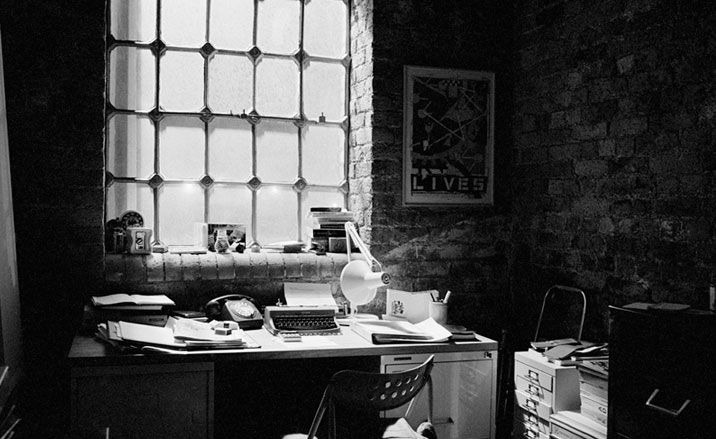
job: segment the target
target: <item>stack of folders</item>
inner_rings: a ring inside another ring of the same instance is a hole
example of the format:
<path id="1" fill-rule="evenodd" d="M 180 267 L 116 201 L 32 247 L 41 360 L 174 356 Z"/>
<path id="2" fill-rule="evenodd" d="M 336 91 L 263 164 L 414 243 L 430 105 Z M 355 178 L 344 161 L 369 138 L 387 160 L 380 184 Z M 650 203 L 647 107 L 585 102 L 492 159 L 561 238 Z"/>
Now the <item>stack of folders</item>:
<path id="1" fill-rule="evenodd" d="M 167 322 L 167 317 L 170 312 L 175 306 L 175 302 L 165 295 L 112 294 L 103 296 L 93 296 L 91 300 L 91 304 L 88 310 L 91 314 L 96 322 L 119 321 L 138 323 L 156 326 L 165 326 Z"/>
<path id="2" fill-rule="evenodd" d="M 189 319 L 169 317 L 166 326 L 161 327 L 122 321 L 110 321 L 98 324 L 96 336 L 112 345 L 121 349 L 128 347 L 152 351 L 172 353 L 176 352 L 255 348 L 260 347 L 241 329 L 217 332 L 215 327 L 218 322 L 207 323 Z"/>
<path id="3" fill-rule="evenodd" d="M 580 383 L 580 393 L 581 407 L 580 411 L 582 415 L 597 422 L 605 427 L 607 426 L 608 406 L 608 359 L 584 360 L 577 365 Z"/>
<path id="4" fill-rule="evenodd" d="M 374 344 L 399 343 L 420 343 L 441 342 L 446 341 L 451 337 L 451 333 L 432 318 L 429 318 L 416 324 L 405 321 L 373 320 L 360 320 L 353 323 L 352 328 L 354 332 Z"/>
<path id="5" fill-rule="evenodd" d="M 309 215 L 314 221 L 314 227 L 312 230 L 312 243 L 315 248 L 330 252 L 346 252 L 346 239 L 345 222 L 354 221 L 355 216 L 353 212 L 345 211 L 337 207 L 311 207 Z M 351 249 L 357 251 L 357 247 Z"/>

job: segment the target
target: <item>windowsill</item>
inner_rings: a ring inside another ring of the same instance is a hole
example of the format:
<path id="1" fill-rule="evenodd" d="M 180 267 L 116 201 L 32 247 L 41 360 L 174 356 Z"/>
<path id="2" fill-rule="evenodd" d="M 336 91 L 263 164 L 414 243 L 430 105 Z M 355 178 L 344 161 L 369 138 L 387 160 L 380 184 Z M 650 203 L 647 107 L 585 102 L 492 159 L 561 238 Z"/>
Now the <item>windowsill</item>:
<path id="1" fill-rule="evenodd" d="M 105 254 L 105 281 L 112 283 L 147 283 L 225 280 L 271 280 L 294 279 L 309 281 L 336 281 L 340 279 L 341 271 L 348 261 L 347 255 L 342 253 L 329 253 L 319 256 L 314 253 L 281 253 L 277 252 L 243 253 L 209 253 L 196 255 L 190 254 L 154 253 L 146 255 Z"/>

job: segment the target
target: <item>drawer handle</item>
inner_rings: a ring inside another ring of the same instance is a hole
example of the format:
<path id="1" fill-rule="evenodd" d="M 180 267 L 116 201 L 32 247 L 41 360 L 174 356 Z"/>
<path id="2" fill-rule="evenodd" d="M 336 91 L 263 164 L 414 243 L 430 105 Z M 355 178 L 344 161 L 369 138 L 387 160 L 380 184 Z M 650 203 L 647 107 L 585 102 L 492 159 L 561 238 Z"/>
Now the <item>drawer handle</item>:
<path id="1" fill-rule="evenodd" d="M 537 411 L 537 403 L 536 401 L 531 399 L 528 399 L 527 398 L 526 403 L 524 406 L 525 409 L 535 412 Z"/>
<path id="2" fill-rule="evenodd" d="M 528 379 L 533 380 L 539 380 L 539 374 L 536 372 L 532 370 L 529 370 L 528 373 Z"/>
<path id="3" fill-rule="evenodd" d="M 657 388 L 652 393 L 646 402 L 646 406 L 652 409 L 669 415 L 675 417 L 679 416 L 686 407 L 690 403 L 690 399 L 686 399 L 678 410 L 673 410 L 662 407 L 652 402 L 659 392 L 661 390 Z"/>
<path id="4" fill-rule="evenodd" d="M 539 387 L 532 384 L 529 384 L 527 389 L 527 393 L 534 396 L 539 396 L 540 392 L 540 388 Z"/>
<path id="5" fill-rule="evenodd" d="M 523 433 L 523 437 L 529 439 L 535 439 L 537 438 L 537 434 L 534 432 L 529 430 L 524 432 Z"/>

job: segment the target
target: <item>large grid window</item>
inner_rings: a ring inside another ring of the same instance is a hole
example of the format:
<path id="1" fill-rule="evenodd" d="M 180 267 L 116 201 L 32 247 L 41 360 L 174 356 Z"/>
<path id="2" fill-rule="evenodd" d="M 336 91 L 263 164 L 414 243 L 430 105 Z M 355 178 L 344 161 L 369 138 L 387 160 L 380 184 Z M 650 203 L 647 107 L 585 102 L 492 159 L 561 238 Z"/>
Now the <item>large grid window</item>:
<path id="1" fill-rule="evenodd" d="M 247 225 L 247 241 L 260 244 L 305 238 L 303 223 L 311 206 L 345 206 L 347 201 L 347 161 L 349 49 L 349 0 L 108 0 L 106 47 L 106 218 L 116 218 L 128 209 L 142 213 L 146 226 L 154 229 L 154 240 L 171 245 L 195 244 L 196 223 L 237 223 Z"/>

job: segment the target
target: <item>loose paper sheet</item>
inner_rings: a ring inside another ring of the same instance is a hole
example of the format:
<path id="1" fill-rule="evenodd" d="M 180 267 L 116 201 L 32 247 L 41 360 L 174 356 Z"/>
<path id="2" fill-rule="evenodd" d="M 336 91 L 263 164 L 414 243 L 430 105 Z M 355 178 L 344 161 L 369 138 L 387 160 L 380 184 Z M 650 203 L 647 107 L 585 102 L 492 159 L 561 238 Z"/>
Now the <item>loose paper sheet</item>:
<path id="1" fill-rule="evenodd" d="M 288 306 L 330 306 L 337 310 L 337 305 L 332 295 L 330 284 L 305 283 L 297 282 L 286 282 L 284 285 L 284 294 Z"/>

